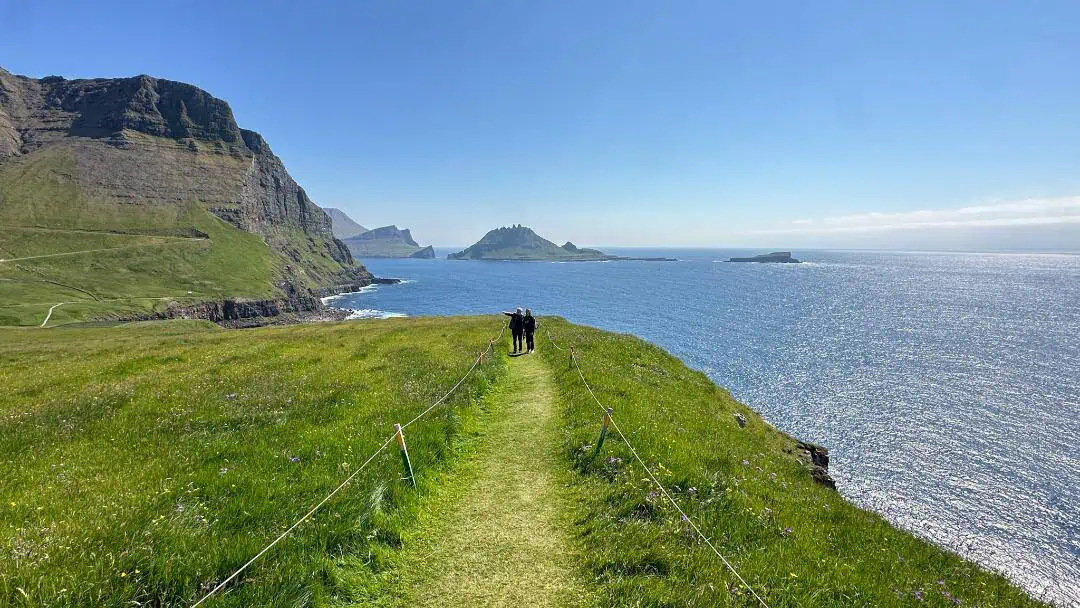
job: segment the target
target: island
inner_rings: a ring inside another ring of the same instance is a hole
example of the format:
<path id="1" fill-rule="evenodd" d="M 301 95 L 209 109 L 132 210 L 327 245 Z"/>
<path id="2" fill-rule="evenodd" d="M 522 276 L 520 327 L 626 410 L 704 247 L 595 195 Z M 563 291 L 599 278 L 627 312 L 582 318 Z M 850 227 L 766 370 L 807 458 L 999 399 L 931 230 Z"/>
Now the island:
<path id="1" fill-rule="evenodd" d="M 733 257 L 728 259 L 727 262 L 745 262 L 768 263 L 801 263 L 801 261 L 792 257 L 791 252 L 771 252 L 773 253 L 764 254 L 751 257 Z"/>
<path id="2" fill-rule="evenodd" d="M 395 224 L 374 229 L 343 239 L 343 241 L 355 258 L 410 258 L 433 259 L 436 254 L 431 246 L 421 247 L 413 238 L 409 229 L 399 229 Z"/>
<path id="3" fill-rule="evenodd" d="M 520 225 L 515 225 L 491 230 L 478 242 L 462 251 L 446 256 L 451 260 L 527 261 L 678 261 L 673 258 L 653 257 L 647 258 L 616 256 L 594 249 L 578 247 L 571 242 L 567 242 L 561 247 L 537 234 L 530 228 Z"/>

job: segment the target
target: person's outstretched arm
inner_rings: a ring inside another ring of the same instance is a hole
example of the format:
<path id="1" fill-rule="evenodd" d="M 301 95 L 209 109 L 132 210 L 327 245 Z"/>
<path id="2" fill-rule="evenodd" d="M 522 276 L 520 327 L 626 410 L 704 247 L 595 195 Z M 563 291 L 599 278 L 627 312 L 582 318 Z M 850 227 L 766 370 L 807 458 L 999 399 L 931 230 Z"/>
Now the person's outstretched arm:
<path id="1" fill-rule="evenodd" d="M 507 316 L 511 316 L 511 317 L 516 313 L 503 311 L 502 315 L 503 314 Z"/>

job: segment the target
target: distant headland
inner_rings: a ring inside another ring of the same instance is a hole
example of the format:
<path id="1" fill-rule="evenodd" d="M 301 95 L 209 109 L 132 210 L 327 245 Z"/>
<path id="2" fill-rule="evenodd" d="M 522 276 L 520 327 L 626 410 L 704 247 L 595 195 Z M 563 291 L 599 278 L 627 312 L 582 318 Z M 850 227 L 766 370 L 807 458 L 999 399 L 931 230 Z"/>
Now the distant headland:
<path id="1" fill-rule="evenodd" d="M 568 241 L 561 247 L 537 234 L 530 228 L 520 225 L 490 230 L 481 240 L 462 251 L 447 255 L 448 259 L 455 260 L 528 261 L 615 261 L 628 260 L 651 261 L 678 261 L 672 258 L 636 258 L 611 255 L 595 249 L 580 248 Z"/>
<path id="2" fill-rule="evenodd" d="M 746 262 L 769 263 L 801 263 L 801 261 L 792 257 L 791 252 L 771 252 L 773 253 L 764 254 L 751 257 L 733 257 L 726 260 L 729 262 Z"/>

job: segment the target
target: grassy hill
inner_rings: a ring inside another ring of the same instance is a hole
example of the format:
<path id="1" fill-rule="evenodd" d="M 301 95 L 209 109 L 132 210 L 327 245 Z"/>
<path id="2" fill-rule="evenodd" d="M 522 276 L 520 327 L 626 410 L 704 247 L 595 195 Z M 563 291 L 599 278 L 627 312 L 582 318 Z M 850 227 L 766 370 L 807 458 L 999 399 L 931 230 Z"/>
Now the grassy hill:
<path id="1" fill-rule="evenodd" d="M 336 485 L 389 437 L 392 424 L 409 420 L 453 385 L 505 320 L 493 317 L 402 319 L 231 331 L 201 322 L 138 323 L 109 328 L 0 329 L 0 454 L 7 465 L 0 485 L 0 606 L 188 605 L 256 553 Z M 600 416 L 565 354 L 541 339 L 537 356 L 488 359 L 447 403 L 406 431 L 419 490 L 409 490 L 395 449 L 384 451 L 323 510 L 278 545 L 208 606 L 402 606 L 403 582 L 424 586 L 426 578 L 458 568 L 455 554 L 435 555 L 415 535 L 441 529 L 433 519 L 449 514 L 468 520 L 469 492 L 458 488 L 479 487 L 487 494 L 508 491 L 479 482 L 495 471 L 514 480 L 527 495 L 537 461 L 552 469 L 559 501 L 540 501 L 565 513 L 545 521 L 562 522 L 567 544 L 556 570 L 589 587 L 579 598 L 593 606 L 755 606 L 755 603 L 649 483 L 624 444 L 613 432 L 596 461 L 589 458 Z M 636 339 L 547 319 L 540 320 L 565 345 L 574 344 L 598 398 L 615 409 L 615 419 L 665 486 L 770 606 L 1040 606 L 1002 579 L 854 507 L 812 479 L 795 442 L 662 350 Z M 523 471 L 494 465 L 516 446 L 516 415 L 506 399 L 523 399 L 549 416 L 544 426 L 529 426 L 528 445 L 553 445 L 554 460 L 532 461 Z M 483 532 L 472 541 L 450 538 L 435 544 L 473 552 L 499 551 L 514 539 L 485 541 L 506 528 L 475 522 Z M 528 578 L 532 570 L 514 552 L 487 555 L 488 563 L 515 566 L 524 583 L 560 585 Z M 457 594 L 442 598 L 441 605 L 457 605 Z"/>
<path id="2" fill-rule="evenodd" d="M 560 246 L 540 236 L 528 227 L 520 226 L 496 228 L 488 232 L 481 240 L 462 251 L 448 255 L 448 259 L 465 260 L 507 260 L 530 261 L 598 261 L 616 259 L 595 249 L 579 248 L 570 243 Z"/>
<path id="3" fill-rule="evenodd" d="M 274 280 L 282 278 L 284 261 L 257 235 L 238 230 L 192 202 L 176 225 L 187 225 L 201 236 L 189 237 L 58 228 L 0 225 L 0 325 L 40 325 L 51 307 L 62 302 L 50 319 L 50 326 L 105 316 L 130 316 L 163 310 L 169 302 L 184 304 L 239 296 L 253 299 L 281 297 Z"/>
<path id="4" fill-rule="evenodd" d="M 50 324 L 146 314 L 176 305 L 234 300 L 271 300 L 278 308 L 304 310 L 318 308 L 318 295 L 367 284 L 371 276 L 332 235 L 330 218 L 310 200 L 259 134 L 238 127 L 228 104 L 191 85 L 143 76 L 124 79 L 67 80 L 56 77 L 35 80 L 0 70 L 0 325 L 38 325 L 58 303 Z"/>

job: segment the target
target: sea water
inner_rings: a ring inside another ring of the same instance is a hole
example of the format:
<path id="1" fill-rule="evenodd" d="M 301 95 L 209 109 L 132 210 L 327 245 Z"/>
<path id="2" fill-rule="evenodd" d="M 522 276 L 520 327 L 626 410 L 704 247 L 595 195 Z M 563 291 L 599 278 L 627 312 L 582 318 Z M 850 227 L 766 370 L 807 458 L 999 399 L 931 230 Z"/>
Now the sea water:
<path id="1" fill-rule="evenodd" d="M 382 285 L 333 299 L 331 305 L 358 310 L 363 317 L 477 314 L 530 306 L 538 316 L 559 315 L 572 321 L 636 335 L 660 345 L 729 390 L 781 430 L 831 448 L 830 469 L 842 495 L 897 525 L 1005 574 L 1035 595 L 1069 607 L 1080 603 L 1080 255 L 795 251 L 806 264 L 726 264 L 727 257 L 761 252 L 706 250 L 616 251 L 623 255 L 677 257 L 679 262 L 546 263 L 427 260 L 363 260 L 376 276 L 408 279 L 402 285 Z"/>

